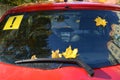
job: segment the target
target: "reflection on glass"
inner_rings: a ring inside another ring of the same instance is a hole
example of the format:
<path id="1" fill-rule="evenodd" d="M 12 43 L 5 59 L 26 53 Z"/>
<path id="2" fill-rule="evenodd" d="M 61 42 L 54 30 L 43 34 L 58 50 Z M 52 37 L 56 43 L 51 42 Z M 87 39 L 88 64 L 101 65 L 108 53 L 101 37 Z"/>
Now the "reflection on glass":
<path id="1" fill-rule="evenodd" d="M 110 27 L 114 24 L 119 24 L 120 16 L 119 18 L 118 12 L 111 11 L 91 10 L 79 10 L 75 11 L 73 10 L 70 10 L 66 11 L 44 11 L 32 12 L 28 12 L 25 14 L 20 13 L 24 16 L 21 22 L 19 29 L 5 30 L 3 30 L 4 26 L 9 18 L 9 17 L 16 16 L 18 15 L 16 14 L 5 17 L 7 18 L 1 23 L 0 28 L 1 28 L 0 33 L 0 60 L 4 62 L 10 63 L 14 63 L 16 60 L 29 59 L 30 59 L 32 55 L 36 55 L 37 58 L 51 58 L 51 51 L 59 49 L 60 53 L 66 50 L 66 48 L 70 45 L 74 48 L 78 48 L 79 53 L 78 51 L 79 56 L 76 58 L 81 59 L 86 63 L 93 68 L 97 68 L 111 65 L 116 64 L 115 59 L 110 51 L 108 45 L 109 41 L 113 40 L 110 34 L 112 27 Z M 107 22 L 105 26 L 101 26 L 101 24 L 97 27 L 95 20 L 98 16 L 101 18 L 101 22 L 105 20 Z M 119 58 L 115 58 L 118 60 L 119 60 Z"/>

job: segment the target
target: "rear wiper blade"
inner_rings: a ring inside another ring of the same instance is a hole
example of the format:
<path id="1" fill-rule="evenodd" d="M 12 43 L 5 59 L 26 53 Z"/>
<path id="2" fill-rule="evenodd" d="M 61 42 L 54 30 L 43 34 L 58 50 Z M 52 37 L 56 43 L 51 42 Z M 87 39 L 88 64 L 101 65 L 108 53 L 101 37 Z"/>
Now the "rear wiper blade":
<path id="1" fill-rule="evenodd" d="M 16 64 L 28 63 L 32 63 L 39 62 L 37 63 L 41 62 L 48 63 L 46 62 L 51 63 L 67 63 L 76 64 L 80 67 L 82 67 L 87 71 L 90 76 L 93 76 L 94 74 L 94 73 L 93 69 L 81 60 L 79 59 L 63 59 L 59 58 L 55 59 L 49 58 L 39 58 L 37 59 L 33 59 L 35 60 L 29 59 L 23 60 L 15 61 Z"/>

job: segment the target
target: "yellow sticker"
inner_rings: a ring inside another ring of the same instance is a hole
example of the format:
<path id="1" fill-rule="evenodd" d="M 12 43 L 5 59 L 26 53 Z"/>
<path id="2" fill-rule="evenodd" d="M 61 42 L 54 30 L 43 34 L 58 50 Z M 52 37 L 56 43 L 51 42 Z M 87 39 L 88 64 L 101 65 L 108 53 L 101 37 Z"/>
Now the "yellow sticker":
<path id="1" fill-rule="evenodd" d="M 6 23 L 3 29 L 4 30 L 19 29 L 19 27 L 23 18 L 24 15 L 16 15 L 18 16 L 13 16 L 9 17 L 9 18 Z"/>

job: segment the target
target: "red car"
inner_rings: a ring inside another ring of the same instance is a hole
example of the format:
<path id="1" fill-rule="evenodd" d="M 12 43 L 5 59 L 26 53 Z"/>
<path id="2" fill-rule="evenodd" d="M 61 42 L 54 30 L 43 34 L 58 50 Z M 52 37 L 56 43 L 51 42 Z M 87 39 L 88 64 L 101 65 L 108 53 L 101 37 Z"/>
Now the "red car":
<path id="1" fill-rule="evenodd" d="M 3 15 L 0 21 L 0 80 L 119 80 L 120 78 L 120 6 L 116 5 L 104 4 L 100 3 L 78 2 L 66 2 L 64 3 L 33 3 L 21 5 L 17 7 L 12 8 Z"/>

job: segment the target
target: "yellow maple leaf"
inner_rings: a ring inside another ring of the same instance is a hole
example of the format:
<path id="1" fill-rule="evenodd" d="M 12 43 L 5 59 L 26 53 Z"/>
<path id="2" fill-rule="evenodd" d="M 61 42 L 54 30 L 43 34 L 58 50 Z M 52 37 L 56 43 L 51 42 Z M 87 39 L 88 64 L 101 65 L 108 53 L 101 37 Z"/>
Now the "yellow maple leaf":
<path id="1" fill-rule="evenodd" d="M 31 58 L 31 60 L 37 59 L 36 55 L 33 55 Z"/>
<path id="2" fill-rule="evenodd" d="M 63 55 L 59 53 L 59 50 L 55 50 L 54 52 L 52 49 L 52 52 L 51 57 L 54 58 L 61 58 L 62 56 Z"/>
<path id="3" fill-rule="evenodd" d="M 106 20 L 101 18 L 101 17 L 98 16 L 94 21 L 96 22 L 96 26 L 101 26 L 105 27 L 107 25 L 107 21 Z"/>
<path id="4" fill-rule="evenodd" d="M 62 53 L 65 58 L 69 58 L 67 57 L 72 53 L 72 49 L 70 45 L 68 48 L 66 48 L 65 52 Z"/>
<path id="5" fill-rule="evenodd" d="M 66 50 L 66 51 L 62 53 L 65 58 L 76 58 L 77 57 L 78 49 L 77 48 L 73 50 L 72 49 L 70 45 Z"/>
<path id="6" fill-rule="evenodd" d="M 105 27 L 107 23 L 107 21 L 106 20 L 101 18 L 102 17 L 98 17 L 95 19 L 96 25 L 97 26 L 101 26 Z"/>

